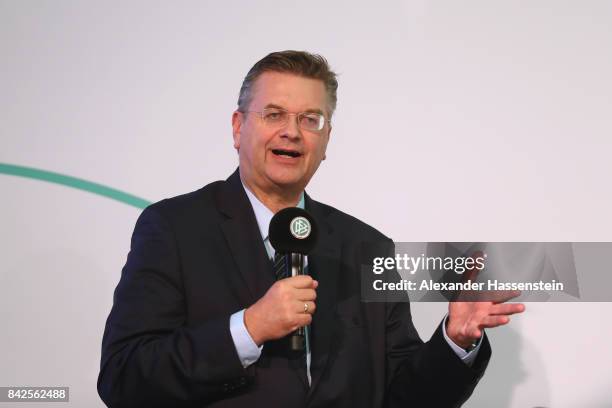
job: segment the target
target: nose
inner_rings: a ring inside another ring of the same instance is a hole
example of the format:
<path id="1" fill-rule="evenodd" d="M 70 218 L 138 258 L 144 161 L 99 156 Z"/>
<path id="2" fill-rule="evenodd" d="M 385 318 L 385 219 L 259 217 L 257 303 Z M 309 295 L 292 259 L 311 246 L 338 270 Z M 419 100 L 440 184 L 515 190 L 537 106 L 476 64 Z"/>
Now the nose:
<path id="1" fill-rule="evenodd" d="M 302 136 L 301 134 L 301 130 L 298 124 L 297 118 L 297 114 L 289 114 L 287 122 L 281 130 L 281 137 L 286 137 L 292 139 L 298 139 Z"/>

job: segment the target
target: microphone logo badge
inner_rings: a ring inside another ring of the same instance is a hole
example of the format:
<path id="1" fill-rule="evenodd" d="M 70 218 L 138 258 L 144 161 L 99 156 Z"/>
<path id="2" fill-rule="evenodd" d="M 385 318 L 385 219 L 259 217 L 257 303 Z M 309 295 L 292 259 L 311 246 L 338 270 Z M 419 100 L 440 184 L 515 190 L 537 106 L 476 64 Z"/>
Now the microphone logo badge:
<path id="1" fill-rule="evenodd" d="M 311 229 L 311 225 L 309 221 L 305 217 L 299 216 L 293 219 L 290 223 L 290 231 L 292 235 L 296 238 L 301 239 L 305 239 L 310 235 Z"/>

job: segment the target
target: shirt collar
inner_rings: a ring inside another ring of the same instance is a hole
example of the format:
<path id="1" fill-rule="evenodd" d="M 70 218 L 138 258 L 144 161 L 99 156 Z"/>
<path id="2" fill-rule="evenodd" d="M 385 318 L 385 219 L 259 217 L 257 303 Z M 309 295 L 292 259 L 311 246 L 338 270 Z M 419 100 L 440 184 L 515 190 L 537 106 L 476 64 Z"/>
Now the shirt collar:
<path id="1" fill-rule="evenodd" d="M 267 240 L 268 236 L 269 225 L 271 220 L 274 215 L 271 210 L 266 207 L 249 189 L 243 182 L 242 184 L 244 189 L 251 204 L 254 211 L 257 223 L 263 240 Z M 296 207 L 304 209 L 305 205 L 304 193 L 302 191 L 300 198 Z"/>

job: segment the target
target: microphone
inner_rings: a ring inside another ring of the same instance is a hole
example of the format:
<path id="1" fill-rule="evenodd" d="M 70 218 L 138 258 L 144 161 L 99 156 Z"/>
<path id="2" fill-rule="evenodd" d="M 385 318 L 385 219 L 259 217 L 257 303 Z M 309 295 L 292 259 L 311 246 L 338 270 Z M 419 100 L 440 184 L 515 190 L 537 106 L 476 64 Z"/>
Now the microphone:
<path id="1" fill-rule="evenodd" d="M 290 207 L 279 211 L 272 217 L 269 227 L 269 239 L 276 252 L 282 254 L 287 257 L 287 264 L 290 268 L 290 276 L 304 275 L 304 256 L 310 252 L 314 247 L 316 243 L 318 235 L 318 228 L 315 221 L 307 211 L 296 207 Z M 305 347 L 305 331 L 303 326 L 290 335 L 290 348 L 294 351 L 303 351 Z"/>

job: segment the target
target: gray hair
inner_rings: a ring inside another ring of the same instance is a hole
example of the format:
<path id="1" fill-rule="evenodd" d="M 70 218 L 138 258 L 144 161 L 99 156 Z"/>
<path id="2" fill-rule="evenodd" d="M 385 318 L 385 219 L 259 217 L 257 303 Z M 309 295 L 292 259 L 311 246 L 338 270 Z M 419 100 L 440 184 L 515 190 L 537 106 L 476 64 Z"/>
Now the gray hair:
<path id="1" fill-rule="evenodd" d="M 326 59 L 320 55 L 302 51 L 287 50 L 287 51 L 274 52 L 269 54 L 257 62 L 249 71 L 243 81 L 240 91 L 238 101 L 238 110 L 244 112 L 247 110 L 252 98 L 251 92 L 253 85 L 258 77 L 265 72 L 274 72 L 291 73 L 308 78 L 320 80 L 324 83 L 327 95 L 330 119 L 335 110 L 337 101 L 337 91 L 338 85 L 336 72 L 332 71 Z"/>

